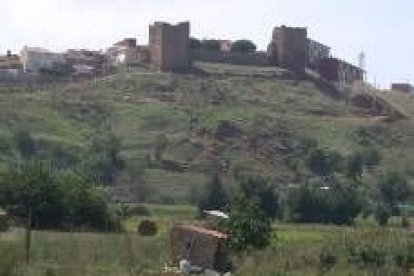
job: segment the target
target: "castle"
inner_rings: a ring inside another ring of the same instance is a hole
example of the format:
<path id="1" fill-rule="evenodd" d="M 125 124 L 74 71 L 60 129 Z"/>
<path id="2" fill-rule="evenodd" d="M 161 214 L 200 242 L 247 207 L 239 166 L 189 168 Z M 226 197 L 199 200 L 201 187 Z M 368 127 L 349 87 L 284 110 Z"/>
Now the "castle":
<path id="1" fill-rule="evenodd" d="M 22 51 L 20 57 L 21 68 L 23 73 L 35 75 L 41 72 L 71 67 L 73 75 L 90 77 L 107 74 L 113 71 L 111 68 L 138 66 L 146 66 L 160 72 L 179 71 L 185 71 L 191 68 L 191 62 L 197 61 L 243 65 L 268 66 L 280 67 L 302 75 L 308 69 L 318 72 L 322 78 L 332 82 L 351 84 L 358 81 L 364 81 L 364 70 L 340 59 L 332 57 L 330 47 L 309 38 L 307 28 L 299 28 L 283 26 L 274 28 L 267 51 L 263 52 L 254 50 L 245 52 L 232 51 L 233 42 L 225 39 L 212 41 L 217 43 L 217 48 L 207 49 L 197 49 L 192 47 L 190 35 L 190 22 L 184 22 L 173 25 L 163 22 L 156 22 L 149 26 L 149 45 L 138 45 L 136 38 L 127 38 L 116 43 L 104 52 L 81 50 L 70 50 L 62 54 L 50 52 L 41 48 L 25 47 Z M 16 56 L 10 54 L 2 60 L 0 57 L 0 77 L 2 72 L 6 71 L 4 75 L 15 73 L 20 70 L 9 67 L 11 58 Z"/>

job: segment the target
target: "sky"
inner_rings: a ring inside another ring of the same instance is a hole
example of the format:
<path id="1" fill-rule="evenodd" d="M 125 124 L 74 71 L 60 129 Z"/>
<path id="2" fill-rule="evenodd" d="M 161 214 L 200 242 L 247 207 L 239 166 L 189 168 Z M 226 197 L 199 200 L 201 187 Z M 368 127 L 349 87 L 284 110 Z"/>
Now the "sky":
<path id="1" fill-rule="evenodd" d="M 173 23 L 189 20 L 191 24 L 191 35 L 198 38 L 249 39 L 255 42 L 260 49 L 265 49 L 270 41 L 273 27 L 283 25 L 308 28 L 308 36 L 332 47 L 334 56 L 358 65 L 358 55 L 363 51 L 366 55 L 366 65 L 369 81 L 383 88 L 388 87 L 391 82 L 410 82 L 414 84 L 414 0 L 256 0 L 252 1 L 240 0 L 0 0 L 1 13 L 0 20 L 0 50 L 2 54 L 8 49 L 19 51 L 24 45 L 44 47 L 56 51 L 62 51 L 69 48 L 105 49 L 117 41 L 125 37 L 137 37 L 139 44 L 146 44 L 148 40 L 148 25 L 156 21 L 167 21 Z"/>

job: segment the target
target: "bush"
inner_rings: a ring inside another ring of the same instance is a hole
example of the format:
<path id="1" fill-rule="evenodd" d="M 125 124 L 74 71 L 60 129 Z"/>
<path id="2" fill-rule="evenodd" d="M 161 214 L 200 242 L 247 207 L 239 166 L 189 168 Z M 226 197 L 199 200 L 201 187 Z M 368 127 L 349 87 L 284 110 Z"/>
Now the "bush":
<path id="1" fill-rule="evenodd" d="M 138 233 L 143 236 L 155 236 L 157 233 L 158 229 L 156 223 L 150 220 L 145 220 L 141 221 L 138 227 Z"/>

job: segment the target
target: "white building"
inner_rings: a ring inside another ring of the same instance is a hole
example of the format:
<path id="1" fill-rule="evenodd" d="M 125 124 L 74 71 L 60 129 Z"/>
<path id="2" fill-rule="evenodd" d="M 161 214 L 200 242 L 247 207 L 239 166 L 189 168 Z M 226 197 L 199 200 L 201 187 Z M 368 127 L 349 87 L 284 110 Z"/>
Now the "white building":
<path id="1" fill-rule="evenodd" d="M 22 49 L 20 57 L 24 72 L 33 73 L 37 73 L 43 69 L 53 69 L 57 65 L 62 64 L 66 64 L 66 61 L 63 55 L 56 53 L 51 52 L 46 49 L 34 47 L 28 47 L 26 46 Z"/>

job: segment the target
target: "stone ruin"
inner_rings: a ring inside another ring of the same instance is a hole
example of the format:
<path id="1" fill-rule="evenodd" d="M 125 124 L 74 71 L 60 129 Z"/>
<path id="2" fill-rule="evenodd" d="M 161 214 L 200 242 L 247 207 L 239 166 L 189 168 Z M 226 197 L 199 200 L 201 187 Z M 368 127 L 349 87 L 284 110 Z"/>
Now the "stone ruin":
<path id="1" fill-rule="evenodd" d="M 227 252 L 225 243 L 227 238 L 227 235 L 217 231 L 198 226 L 179 224 L 175 224 L 171 230 L 171 258 L 173 263 L 177 264 L 184 260 L 188 261 L 193 265 L 206 269 L 221 271 L 226 269 L 227 261 Z"/>

